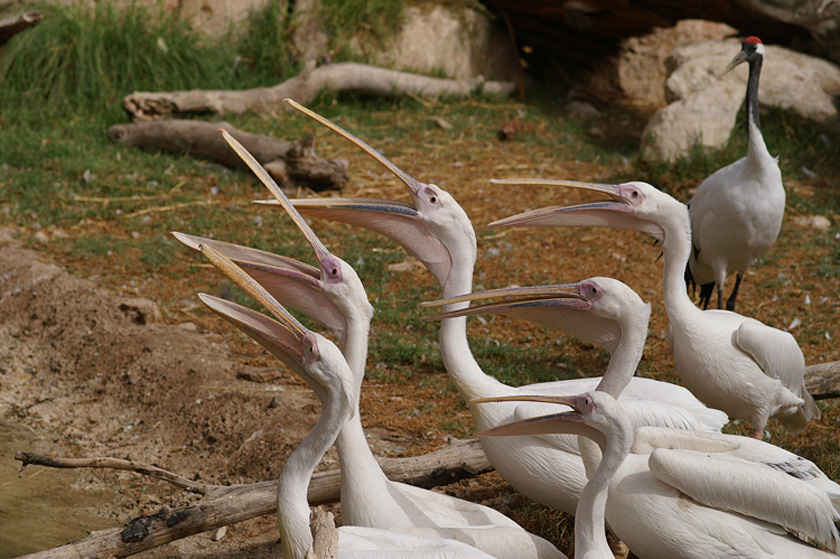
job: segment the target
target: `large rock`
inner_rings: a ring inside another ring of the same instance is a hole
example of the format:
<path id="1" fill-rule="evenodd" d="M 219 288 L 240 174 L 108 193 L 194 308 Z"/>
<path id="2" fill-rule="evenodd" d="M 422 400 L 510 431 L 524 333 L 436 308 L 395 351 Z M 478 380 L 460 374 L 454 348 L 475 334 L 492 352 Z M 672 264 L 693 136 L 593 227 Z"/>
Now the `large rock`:
<path id="1" fill-rule="evenodd" d="M 397 70 L 429 74 L 443 73 L 452 79 L 471 79 L 480 76 L 494 80 L 515 80 L 519 73 L 519 61 L 503 28 L 485 13 L 466 6 L 454 8 L 436 3 L 429 2 L 406 8 L 406 23 L 385 49 L 368 49 L 360 40 L 351 46 L 368 63 Z M 295 8 L 296 29 L 293 34 L 293 41 L 303 60 L 317 60 L 327 55 L 328 39 L 322 30 L 316 15 L 319 0 L 306 0 L 300 4 L 306 9 Z"/>
<path id="2" fill-rule="evenodd" d="M 415 6 L 407 8 L 407 21 L 397 38 L 392 49 L 383 52 L 375 58 L 374 63 L 401 70 L 429 73 L 442 70 L 448 77 L 459 79 L 469 79 L 480 75 L 490 79 L 515 80 L 518 74 L 519 62 L 504 29 L 482 12 L 466 7 L 455 10 L 443 5 L 428 5 L 419 7 Z"/>
<path id="3" fill-rule="evenodd" d="M 721 79 L 718 75 L 740 48 L 739 42 L 733 41 L 706 41 L 680 47 L 674 50 L 666 63 L 671 71 L 665 86 L 665 97 L 672 103 L 654 115 L 643 133 L 640 157 L 645 161 L 670 161 L 683 157 L 698 143 L 708 148 L 720 148 L 727 142 L 744 99 L 748 70 L 744 64 Z M 840 67 L 827 61 L 768 44 L 762 70 L 759 91 L 759 106 L 773 106 L 791 110 L 802 116 L 827 125 L 840 121 L 833 99 L 840 90 Z"/>

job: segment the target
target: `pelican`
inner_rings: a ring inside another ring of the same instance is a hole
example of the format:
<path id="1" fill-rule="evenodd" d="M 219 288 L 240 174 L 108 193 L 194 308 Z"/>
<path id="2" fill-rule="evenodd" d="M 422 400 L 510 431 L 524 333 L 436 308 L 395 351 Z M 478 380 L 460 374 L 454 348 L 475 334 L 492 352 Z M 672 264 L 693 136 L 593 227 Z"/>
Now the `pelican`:
<path id="1" fill-rule="evenodd" d="M 291 101 L 293 107 L 346 138 L 382 164 L 408 187 L 411 203 L 358 199 L 310 199 L 293 201 L 301 213 L 362 226 L 383 234 L 402 246 L 425 265 L 439 281 L 444 298 L 471 292 L 473 268 L 476 260 L 476 237 L 471 223 L 465 212 L 449 193 L 436 185 L 421 183 L 408 175 L 363 141 L 326 119 Z M 521 493 L 538 502 L 573 514 L 586 477 L 574 437 L 549 441 L 522 437 L 507 439 L 488 439 L 481 442 L 488 458 L 503 478 Z M 526 408 L 504 403 L 493 406 L 475 406 L 468 403 L 475 398 L 524 393 L 535 390 L 534 385 L 516 388 L 504 384 L 483 372 L 470 351 L 466 330 L 466 317 L 442 319 L 439 341 L 446 370 L 469 407 L 477 429 L 484 430 L 516 418 L 516 413 L 526 413 Z M 663 391 L 651 389 L 651 380 L 632 378 L 625 392 L 628 397 L 653 399 L 668 402 L 671 398 L 684 398 L 684 391 L 673 385 Z M 557 389 L 566 394 L 595 389 L 601 378 L 575 380 L 575 385 L 557 383 Z M 465 302 L 445 306 L 444 311 L 463 309 Z M 554 383 L 539 384 L 539 391 L 553 391 Z M 718 430 L 725 421 L 724 417 L 716 426 Z M 691 425 L 699 426 L 701 420 L 694 420 Z"/>
<path id="2" fill-rule="evenodd" d="M 705 310 L 716 287 L 718 308 L 723 308 L 723 288 L 727 275 L 734 271 L 736 275 L 735 284 L 726 305 L 727 310 L 734 310 L 739 286 L 747 270 L 775 241 L 780 231 L 785 207 L 785 192 L 777 158 L 770 155 L 762 136 L 759 123 L 758 98 L 759 77 L 765 51 L 763 43 L 756 37 L 748 37 L 743 41 L 741 50 L 723 71 L 723 76 L 745 61 L 750 66 L 746 94 L 746 106 L 748 141 L 748 153 L 746 157 L 716 171 L 702 182 L 689 202 L 693 247 L 688 263 L 688 281 L 701 286 L 700 299 Z"/>
<path id="3" fill-rule="evenodd" d="M 322 403 L 323 412 L 316 425 L 287 460 L 278 479 L 278 514 L 283 559 L 305 559 L 313 543 L 309 525 L 308 485 L 315 468 L 339 434 L 342 427 L 354 414 L 354 374 L 336 346 L 324 337 L 305 328 L 266 291 L 231 260 L 207 245 L 202 245 L 199 250 L 227 276 L 271 311 L 278 320 L 228 301 L 204 294 L 198 294 L 203 303 L 252 337 L 304 379 Z M 432 536 L 353 526 L 339 528 L 339 557 L 430 558 L 490 559 L 489 555 L 458 541 Z"/>
<path id="4" fill-rule="evenodd" d="M 612 558 L 604 532 L 604 520 L 639 559 L 705 559 L 711 557 L 737 557 L 761 559 L 797 557 L 811 559 L 837 557 L 790 536 L 791 532 L 840 553 L 840 487 L 809 461 L 763 441 L 732 435 L 651 427 L 636 428 L 623 403 L 602 392 L 596 391 L 576 396 L 561 397 L 521 396 L 517 400 L 547 402 L 569 406 L 573 410 L 515 422 L 478 434 L 482 436 L 522 435 L 541 436 L 556 433 L 574 433 L 594 441 L 603 453 L 599 463 L 598 448 L 581 447 L 593 473 L 580 499 L 575 522 L 575 558 L 598 559 Z"/>
<path id="5" fill-rule="evenodd" d="M 633 182 L 617 185 L 607 185 L 548 179 L 506 179 L 491 181 L 498 184 L 527 184 L 558 185 L 596 192 L 607 196 L 609 200 L 566 207 L 542 208 L 497 221 L 490 226 L 605 226 L 640 230 L 656 238 L 663 245 L 663 297 L 669 320 L 669 340 L 678 375 L 689 390 L 703 402 L 724 412 L 731 417 L 751 421 L 753 428 L 752 437 L 761 438 L 768 419 L 775 416 L 792 435 L 801 432 L 811 419 L 819 419 L 820 412 L 804 385 L 805 358 L 793 335 L 727 310 L 701 310 L 692 303 L 683 285 L 683 274 L 691 249 L 691 236 L 688 211 L 685 205 L 647 183 Z"/>
<path id="6" fill-rule="evenodd" d="M 366 441 L 359 413 L 359 401 L 367 353 L 369 327 L 373 312 L 363 285 L 352 266 L 328 250 L 267 172 L 232 136 L 223 131 L 224 138 L 264 184 L 302 232 L 318 258 L 320 270 L 294 260 L 239 246 L 176 233 L 183 243 L 197 250 L 206 245 L 229 257 L 278 300 L 327 326 L 339 340 L 352 375 L 353 414 L 340 430 L 336 441 L 342 473 L 341 489 L 342 519 L 345 524 L 440 536 L 466 542 L 499 559 L 562 559 L 566 557 L 549 542 L 528 532 L 507 516 L 491 508 L 443 494 L 389 480 L 381 469 Z"/>

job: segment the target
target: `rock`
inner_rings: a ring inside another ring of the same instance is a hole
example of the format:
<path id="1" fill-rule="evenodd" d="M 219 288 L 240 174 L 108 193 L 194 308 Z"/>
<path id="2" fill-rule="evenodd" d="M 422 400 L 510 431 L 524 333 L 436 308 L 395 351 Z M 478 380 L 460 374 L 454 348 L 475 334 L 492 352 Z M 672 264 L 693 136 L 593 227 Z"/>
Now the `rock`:
<path id="1" fill-rule="evenodd" d="M 226 33 L 233 25 L 247 18 L 250 12 L 261 8 L 264 4 L 264 0 L 164 0 L 163 6 L 168 12 L 175 13 L 191 27 L 208 34 Z"/>
<path id="2" fill-rule="evenodd" d="M 593 104 L 584 101 L 574 100 L 568 103 L 565 108 L 565 112 L 570 116 L 583 119 L 590 120 L 600 118 L 602 114 Z"/>
<path id="3" fill-rule="evenodd" d="M 796 219 L 796 223 L 801 226 L 822 231 L 826 231 L 830 229 L 832 225 L 830 220 L 826 217 L 821 215 L 815 215 L 811 216 L 801 216 Z"/>
<path id="4" fill-rule="evenodd" d="M 449 77 L 456 79 L 466 79 L 482 76 L 496 80 L 515 80 L 519 72 L 519 62 L 503 27 L 494 23 L 486 14 L 467 7 L 456 10 L 437 4 L 406 7 L 407 21 L 395 41 L 393 49 L 384 51 L 373 59 L 373 63 L 390 66 L 396 69 L 424 73 L 443 71 Z"/>
<path id="5" fill-rule="evenodd" d="M 727 142 L 735 123 L 737 114 L 742 108 L 746 87 L 748 69 L 745 64 L 722 78 L 717 77 L 739 49 L 739 41 L 705 41 L 676 48 L 666 62 L 672 71 L 666 82 L 665 91 L 666 98 L 674 101 L 652 117 L 643 133 L 640 156 L 643 161 L 672 161 L 685 156 L 697 143 L 710 148 L 719 148 Z M 840 87 L 840 68 L 832 63 L 768 44 L 759 87 L 759 106 L 774 106 L 787 109 L 825 125 L 840 121 L 837 109 L 833 103 L 833 95 Z"/>
<path id="6" fill-rule="evenodd" d="M 119 310 L 123 312 L 126 317 L 130 318 L 132 322 L 141 325 L 160 322 L 163 320 L 162 314 L 158 305 L 152 300 L 140 297 L 123 299 L 119 306 Z"/>

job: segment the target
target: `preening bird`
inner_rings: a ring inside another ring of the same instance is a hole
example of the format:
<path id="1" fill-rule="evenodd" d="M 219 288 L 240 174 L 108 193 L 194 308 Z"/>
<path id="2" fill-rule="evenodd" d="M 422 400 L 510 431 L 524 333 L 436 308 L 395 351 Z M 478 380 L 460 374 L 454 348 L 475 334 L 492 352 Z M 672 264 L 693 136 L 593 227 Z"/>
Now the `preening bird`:
<path id="1" fill-rule="evenodd" d="M 470 219 L 452 196 L 437 185 L 421 183 L 408 175 L 363 141 L 312 111 L 293 103 L 295 108 L 341 135 L 370 155 L 400 179 L 408 187 L 411 203 L 339 198 L 294 200 L 295 205 L 302 213 L 360 226 L 379 232 L 396 242 L 421 261 L 438 279 L 444 298 L 471 292 L 473 268 L 476 260 L 476 238 Z M 521 438 L 482 440 L 485 452 L 496 469 L 515 488 L 536 501 L 573 514 L 586 478 L 574 438 L 560 438 L 551 442 Z M 504 384 L 483 372 L 470 351 L 466 331 L 466 317 L 442 319 L 439 341 L 445 366 L 462 397 L 468 402 L 476 398 L 524 393 L 535 390 L 534 385 L 516 388 Z M 503 403 L 498 405 L 475 406 L 468 404 L 477 429 L 483 430 L 516 418 L 516 412 L 525 413 L 526 408 Z M 645 379 L 632 378 L 626 391 L 626 397 L 645 397 L 651 392 Z M 578 379 L 574 388 L 564 384 L 559 390 L 564 394 L 594 389 L 601 379 Z M 445 306 L 444 311 L 462 309 L 466 302 Z M 552 391 L 553 383 L 540 384 L 538 390 Z"/>
<path id="2" fill-rule="evenodd" d="M 179 240 L 196 249 L 206 245 L 231 258 L 272 295 L 286 305 L 328 326 L 339 340 L 352 374 L 352 400 L 354 412 L 341 429 L 336 441 L 342 473 L 341 490 L 342 520 L 345 525 L 355 525 L 450 538 L 465 542 L 500 559 L 561 559 L 566 558 L 551 543 L 526 531 L 510 518 L 492 508 L 406 484 L 393 482 L 387 478 L 367 444 L 359 414 L 359 400 L 367 353 L 369 329 L 373 311 L 362 283 L 352 266 L 330 252 L 300 215 L 271 177 L 235 139 L 223 132 L 225 138 L 288 213 L 316 253 L 320 268 L 320 278 L 315 268 L 291 259 L 279 257 L 244 247 L 178 234 Z"/>
<path id="3" fill-rule="evenodd" d="M 354 414 L 354 376 L 343 356 L 335 345 L 324 337 L 305 328 L 266 291 L 231 260 L 206 245 L 201 245 L 200 251 L 226 275 L 273 313 L 277 320 L 231 302 L 204 294 L 198 295 L 204 304 L 252 337 L 304 379 L 322 402 L 322 414 L 313 430 L 307 435 L 285 463 L 278 481 L 278 513 L 283 559 L 304 559 L 313 542 L 309 524 L 308 485 L 315 468 L 337 437 L 342 427 Z M 339 530 L 339 557 L 387 557 L 395 559 L 424 558 L 444 559 L 449 558 L 490 559 L 488 555 L 462 542 L 432 536 L 353 526 L 342 526 Z"/>
<path id="4" fill-rule="evenodd" d="M 777 558 L 827 558 L 836 556 L 792 537 L 788 532 L 813 540 L 839 554 L 840 550 L 840 487 L 825 476 L 812 462 L 767 443 L 734 435 L 650 427 L 636 428 L 622 402 L 601 391 L 568 397 L 515 397 L 526 401 L 551 402 L 570 406 L 573 410 L 519 421 L 478 434 L 484 436 L 530 435 L 541 436 L 558 433 L 573 433 L 590 439 L 599 445 L 602 456 L 590 446 L 581 446 L 592 475 L 581 496 L 575 520 L 575 558 L 612 559 L 604 532 L 604 520 L 639 559 L 705 559 L 710 557 Z"/>
<path id="5" fill-rule="evenodd" d="M 747 270 L 775 241 L 780 231 L 785 208 L 785 192 L 777 157 L 770 156 L 761 133 L 759 121 L 758 98 L 759 77 L 765 51 L 763 43 L 756 37 L 748 37 L 743 41 L 741 50 L 723 71 L 724 75 L 743 62 L 749 64 L 749 75 L 746 92 L 746 107 L 748 142 L 747 156 L 715 172 L 702 182 L 689 202 L 693 249 L 689 258 L 687 275 L 689 282 L 700 286 L 700 301 L 705 310 L 713 294 L 716 290 L 718 308 L 723 308 L 723 288 L 727 275 L 736 272 L 735 284 L 726 305 L 727 310 L 734 310 L 740 284 Z"/>
<path id="6" fill-rule="evenodd" d="M 663 245 L 663 297 L 669 320 L 669 340 L 678 375 L 689 390 L 707 405 L 722 410 L 731 417 L 752 421 L 753 436 L 760 438 L 770 417 L 776 417 L 793 435 L 802 431 L 811 419 L 818 419 L 821 413 L 804 385 L 805 358 L 793 335 L 727 310 L 700 310 L 690 300 L 683 282 L 683 274 L 691 249 L 691 236 L 688 211 L 685 205 L 647 183 L 633 182 L 617 185 L 604 185 L 562 180 L 538 179 L 509 179 L 491 181 L 497 184 L 532 184 L 565 186 L 606 195 L 608 200 L 565 207 L 557 206 L 534 210 L 497 221 L 490 226 L 603 226 L 641 230 L 654 237 Z"/>

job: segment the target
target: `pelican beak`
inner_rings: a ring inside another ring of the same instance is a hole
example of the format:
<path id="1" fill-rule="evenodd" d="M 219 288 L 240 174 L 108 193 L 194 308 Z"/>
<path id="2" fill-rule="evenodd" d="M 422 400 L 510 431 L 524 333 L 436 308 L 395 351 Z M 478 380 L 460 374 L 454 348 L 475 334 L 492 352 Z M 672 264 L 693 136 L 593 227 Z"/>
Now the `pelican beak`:
<path id="1" fill-rule="evenodd" d="M 335 261 L 336 257 L 330 253 L 314 232 L 273 179 L 257 160 L 234 138 L 225 130 L 220 130 L 224 139 L 271 193 L 279 204 L 283 207 L 303 234 L 316 254 L 322 269 L 322 279 L 328 282 L 331 276 L 329 272 L 336 267 Z"/>
<path id="2" fill-rule="evenodd" d="M 566 396 L 524 396 L 516 396 L 485 398 L 473 400 L 469 404 L 475 404 L 513 401 L 547 403 L 565 405 L 571 407 L 572 411 L 563 412 L 524 419 L 497 426 L 479 433 L 478 437 L 489 436 L 510 436 L 550 434 L 569 431 L 578 432 L 580 427 L 570 427 L 564 429 L 563 424 L 580 424 L 584 419 L 587 412 L 585 402 L 588 395 Z"/>
<path id="3" fill-rule="evenodd" d="M 608 199 L 589 203 L 566 206 L 553 206 L 529 211 L 493 222 L 489 226 L 540 226 L 544 227 L 561 226 L 595 226 L 628 227 L 620 217 L 622 213 L 632 212 L 632 207 L 621 195 L 621 185 L 610 185 L 555 179 L 490 179 L 491 184 L 516 185 L 564 186 L 606 195 Z"/>
<path id="4" fill-rule="evenodd" d="M 470 316 L 487 313 L 502 314 L 515 309 L 532 309 L 536 311 L 557 307 L 576 309 L 586 309 L 591 306 L 588 300 L 581 295 L 579 283 L 532 287 L 517 287 L 483 291 L 450 298 L 433 301 L 421 302 L 420 307 L 447 307 L 461 303 L 470 303 L 470 306 L 455 310 L 451 310 L 432 316 L 424 317 L 423 320 L 429 321 L 464 316 Z"/>
<path id="5" fill-rule="evenodd" d="M 311 333 L 274 298 L 271 294 L 230 259 L 208 245 L 202 245 L 198 248 L 204 256 L 227 277 L 264 306 L 277 318 L 277 322 L 285 334 L 278 339 L 279 346 L 298 363 L 304 363 L 303 340 Z M 217 308 L 210 306 L 214 311 L 219 312 Z M 206 303 L 206 297 L 202 300 Z"/>
<path id="6" fill-rule="evenodd" d="M 381 164 L 403 182 L 409 190 L 412 198 L 417 195 L 421 188 L 425 185 L 407 174 L 376 150 L 362 140 L 331 121 L 290 99 L 287 98 L 282 101 L 288 104 L 293 108 L 340 135 L 355 145 Z"/>
<path id="7" fill-rule="evenodd" d="M 722 72 L 719 77 L 720 79 L 726 75 L 736 67 L 747 60 L 747 55 L 742 49 L 728 64 Z"/>
<path id="8" fill-rule="evenodd" d="M 311 289 L 320 290 L 321 286 L 318 280 L 320 276 L 319 270 L 309 265 L 287 257 L 240 245 L 177 232 L 171 233 L 179 242 L 200 253 L 202 245 L 210 247 L 228 258 L 241 268 L 247 271 L 249 275 L 260 283 L 275 299 L 280 297 L 288 285 L 285 281 L 282 288 L 277 285 L 283 278 L 291 280 Z"/>

